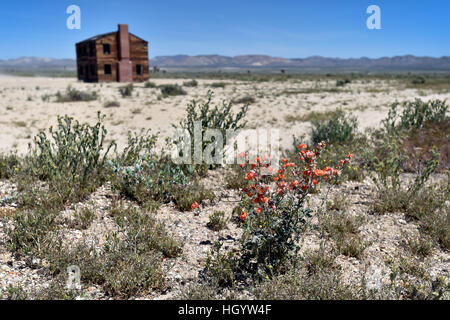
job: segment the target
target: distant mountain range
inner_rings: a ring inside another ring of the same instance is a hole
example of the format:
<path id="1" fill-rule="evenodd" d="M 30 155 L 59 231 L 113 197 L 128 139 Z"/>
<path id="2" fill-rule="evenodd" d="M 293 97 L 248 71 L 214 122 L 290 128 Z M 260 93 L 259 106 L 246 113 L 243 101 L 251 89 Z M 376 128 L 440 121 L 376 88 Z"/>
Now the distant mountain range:
<path id="1" fill-rule="evenodd" d="M 407 70 L 450 71 L 450 56 L 446 56 L 438 58 L 430 57 L 418 57 L 411 55 L 378 58 L 374 59 L 364 57 L 344 59 L 340 58 L 329 58 L 318 56 L 314 56 L 306 58 L 291 59 L 261 55 L 242 55 L 233 57 L 217 55 L 199 55 L 195 56 L 181 55 L 175 55 L 173 56 L 160 56 L 150 59 L 150 66 L 164 68 L 177 68 L 181 69 L 188 68 L 230 68 L 249 68 L 270 69 L 279 68 L 305 70 L 347 70 L 362 71 L 379 70 L 383 71 L 396 70 Z M 73 59 L 60 59 L 29 57 L 22 57 L 16 59 L 0 60 L 0 70 L 43 70 L 47 69 L 58 70 L 74 70 L 77 62 Z"/>
<path id="2" fill-rule="evenodd" d="M 179 55 L 174 56 L 160 56 L 150 60 L 150 66 L 181 68 L 197 68 L 201 67 L 216 68 L 269 68 L 322 69 L 344 69 L 367 70 L 389 70 L 393 69 L 398 70 L 450 70 L 450 56 L 438 58 L 428 57 L 418 57 L 411 55 L 371 59 L 366 57 L 345 59 L 339 58 L 329 58 L 318 56 L 314 56 L 306 58 L 290 59 L 260 55 L 244 55 L 232 57 L 217 55 L 201 55 L 197 56 Z"/>

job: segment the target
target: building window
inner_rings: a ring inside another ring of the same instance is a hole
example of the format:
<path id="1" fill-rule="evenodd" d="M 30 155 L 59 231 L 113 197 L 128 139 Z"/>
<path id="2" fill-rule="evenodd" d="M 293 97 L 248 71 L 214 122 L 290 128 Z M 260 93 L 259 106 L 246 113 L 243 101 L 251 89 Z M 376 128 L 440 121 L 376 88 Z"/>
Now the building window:
<path id="1" fill-rule="evenodd" d="M 90 56 L 94 56 L 95 54 L 95 44 L 94 42 L 90 42 L 89 46 Z"/>
<path id="2" fill-rule="evenodd" d="M 143 75 L 144 71 L 144 69 L 143 65 L 139 64 L 136 66 L 136 71 L 137 75 Z"/>
<path id="3" fill-rule="evenodd" d="M 95 65 L 90 65 L 90 67 L 91 75 L 95 76 L 96 74 L 96 69 Z"/>
<path id="4" fill-rule="evenodd" d="M 111 75 L 112 73 L 111 65 L 109 64 L 105 64 L 104 67 L 104 71 L 105 75 Z"/>
<path id="5" fill-rule="evenodd" d="M 80 76 L 83 76 L 83 67 L 80 66 L 79 68 L 79 72 Z"/>
<path id="6" fill-rule="evenodd" d="M 110 44 L 103 44 L 103 50 L 104 54 L 108 55 L 112 53 L 111 52 Z"/>

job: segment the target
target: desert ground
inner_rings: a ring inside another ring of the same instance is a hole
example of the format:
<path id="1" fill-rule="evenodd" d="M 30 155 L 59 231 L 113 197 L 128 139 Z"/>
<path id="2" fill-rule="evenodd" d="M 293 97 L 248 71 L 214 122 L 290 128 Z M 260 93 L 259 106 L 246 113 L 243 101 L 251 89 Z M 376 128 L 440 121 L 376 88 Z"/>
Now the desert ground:
<path id="1" fill-rule="evenodd" d="M 182 209 L 172 201 L 161 201 L 152 207 L 125 196 L 113 188 L 114 182 L 107 180 L 82 198 L 64 203 L 58 210 L 56 221 L 58 228 L 47 232 L 62 241 L 65 255 L 56 258 L 40 247 L 34 255 L 11 248 L 11 228 L 18 228 L 17 215 L 38 211 L 36 204 L 23 209 L 19 199 L 24 188 L 14 175 L 0 180 L 0 299 L 213 299 L 429 299 L 436 298 L 449 299 L 450 252 L 440 241 L 448 238 L 449 222 L 448 177 L 444 170 L 433 173 L 426 185 L 444 188 L 441 216 L 439 241 L 428 235 L 420 219 L 411 219 L 407 209 L 387 210 L 381 214 L 374 213 L 373 205 L 381 195 L 368 174 L 334 185 L 326 184 L 308 197 L 308 207 L 312 209 L 311 228 L 304 232 L 300 241 L 300 252 L 307 271 L 291 271 L 256 282 L 237 281 L 230 286 L 201 281 L 216 241 L 223 244 L 222 250 L 239 253 L 239 240 L 243 232 L 240 222 L 233 211 L 240 200 L 239 188 L 226 187 L 234 169 L 219 167 L 208 171 L 197 180 L 215 197 L 201 200 L 198 210 Z M 309 139 L 311 115 L 332 112 L 339 108 L 358 119 L 358 131 L 380 128 L 392 103 L 420 99 L 425 102 L 436 99 L 450 101 L 450 91 L 447 84 L 438 88 L 409 86 L 404 80 L 393 78 L 359 77 L 342 86 L 336 86 L 336 78 L 318 77 L 296 77 L 282 81 L 261 81 L 197 79 L 199 85 L 192 87 L 182 85 L 192 79 L 154 78 L 152 87 L 136 83 L 130 97 L 123 97 L 119 91 L 123 84 L 113 83 L 92 84 L 79 82 L 72 78 L 19 77 L 0 75 L 0 154 L 5 156 L 16 150 L 19 157 L 27 153 L 28 145 L 39 131 L 57 125 L 57 115 L 69 115 L 82 122 L 96 123 L 98 110 L 106 116 L 107 140 L 117 142 L 119 151 L 127 146 L 127 132 L 150 128 L 152 133 L 159 133 L 158 148 L 164 148 L 164 138 L 173 134 L 173 126 L 186 117 L 186 106 L 192 100 L 204 100 L 209 90 L 214 92 L 213 102 L 234 101 L 233 112 L 239 112 L 248 97 L 252 98 L 246 117 L 248 128 L 279 128 L 283 149 L 293 148 L 293 136 Z M 82 289 L 68 293 L 62 289 L 66 280 L 65 268 L 80 257 L 70 251 L 78 244 L 84 243 L 103 249 L 110 232 L 121 230 L 116 224 L 117 212 L 131 207 L 151 211 L 157 221 L 164 223 L 169 235 L 181 244 L 177 254 L 165 254 L 161 261 L 161 283 L 151 284 L 137 280 L 132 272 L 142 273 L 124 260 L 123 271 L 114 282 L 106 276 L 100 280 L 81 267 Z M 57 102 L 56 92 L 64 93 L 69 86 L 84 92 L 97 92 L 97 99 L 85 102 Z M 158 86 L 177 83 L 186 91 L 185 95 L 163 96 Z M 227 224 L 217 230 L 211 229 L 211 215 L 216 211 L 224 212 Z M 333 232 L 349 236 L 351 249 L 343 250 Z M 81 226 L 76 220 L 87 210 L 93 214 L 88 223 Z M 401 181 L 412 181 L 417 172 L 402 173 Z M 361 288 L 369 290 L 373 296 L 361 292 Z"/>
<path id="2" fill-rule="evenodd" d="M 257 82 L 226 80 L 198 80 L 198 87 L 185 88 L 187 95 L 162 98 L 158 88 L 144 88 L 144 84 L 136 84 L 132 97 L 122 97 L 118 89 L 124 85 L 117 83 L 109 83 L 97 84 L 83 83 L 71 78 L 52 78 L 0 76 L 0 91 L 2 115 L 0 125 L 0 152 L 7 153 L 16 148 L 20 154 L 25 152 L 32 137 L 38 132 L 56 124 L 58 115 L 69 115 L 82 122 L 95 122 L 98 110 L 106 115 L 106 125 L 109 132 L 109 138 L 117 141 L 119 148 L 123 148 L 129 130 L 151 129 L 153 133 L 159 132 L 161 137 L 170 136 L 173 130 L 172 124 L 178 124 L 184 117 L 187 104 L 193 99 L 204 100 L 209 90 L 214 91 L 214 102 L 237 100 L 244 97 L 254 97 L 255 102 L 251 103 L 247 116 L 248 128 L 279 128 L 284 148 L 292 147 L 292 135 L 298 136 L 309 132 L 308 122 L 301 121 L 302 116 L 308 115 L 312 111 L 320 113 L 341 108 L 358 118 L 360 129 L 376 128 L 387 114 L 389 106 L 394 102 L 412 101 L 416 98 L 427 100 L 437 99 L 450 100 L 450 92 L 446 91 L 441 92 L 434 90 L 405 88 L 402 82 L 397 80 L 357 80 L 335 91 L 336 80 L 297 80 L 278 82 Z M 68 86 L 84 91 L 97 91 L 99 96 L 97 100 L 85 102 L 56 102 L 54 96 L 58 91 L 63 93 Z M 190 79 L 151 79 L 157 86 L 165 84 L 181 84 Z M 105 107 L 106 102 L 119 101 L 120 107 Z M 226 83 L 224 88 L 210 87 L 215 83 Z M 234 105 L 234 110 L 239 110 L 243 103 Z M 51 96 L 47 102 L 41 99 L 47 95 Z"/>

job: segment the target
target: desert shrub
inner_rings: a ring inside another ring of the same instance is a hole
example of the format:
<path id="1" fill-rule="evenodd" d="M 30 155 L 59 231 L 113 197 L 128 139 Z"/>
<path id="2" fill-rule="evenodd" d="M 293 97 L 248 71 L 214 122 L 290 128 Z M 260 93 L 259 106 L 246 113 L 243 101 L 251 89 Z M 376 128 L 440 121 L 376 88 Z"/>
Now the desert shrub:
<path id="1" fill-rule="evenodd" d="M 104 103 L 104 107 L 107 108 L 116 107 L 120 107 L 120 103 L 117 101 L 108 101 Z"/>
<path id="2" fill-rule="evenodd" d="M 339 79 L 336 81 L 336 85 L 337 87 L 341 86 L 345 86 L 346 84 L 351 83 L 351 80 L 346 78 L 347 79 Z"/>
<path id="3" fill-rule="evenodd" d="M 126 147 L 123 150 L 118 156 L 116 160 L 120 165 L 125 166 L 130 166 L 140 159 L 145 156 L 152 156 L 153 150 L 159 136 L 155 134 L 150 134 L 150 130 L 145 131 L 143 128 L 140 132 L 133 132 L 129 131 L 127 139 L 128 139 Z"/>
<path id="4" fill-rule="evenodd" d="M 84 186 L 91 176 L 100 174 L 104 170 L 108 155 L 110 151 L 116 145 L 113 142 L 106 146 L 104 141 L 107 133 L 107 131 L 103 124 L 105 116 L 98 113 L 98 120 L 96 124 L 92 126 L 88 124 L 82 124 L 68 116 L 62 117 L 58 117 L 58 124 L 57 129 L 49 128 L 49 138 L 46 133 L 42 131 L 35 137 L 32 144 L 30 144 L 30 156 L 26 159 L 28 160 L 26 169 L 29 174 L 44 180 L 53 180 L 63 179 L 68 183 L 79 183 Z"/>
<path id="5" fill-rule="evenodd" d="M 425 84 L 426 80 L 423 76 L 420 76 L 413 78 L 411 81 L 412 84 L 417 85 Z"/>
<path id="6" fill-rule="evenodd" d="M 49 102 L 51 97 L 53 97 L 51 96 L 53 95 L 45 94 L 41 96 L 41 100 L 44 102 Z"/>
<path id="7" fill-rule="evenodd" d="M 352 257 L 359 258 L 366 247 L 366 245 L 359 236 L 359 228 L 363 222 L 362 217 L 359 216 L 355 217 L 349 216 L 340 212 L 335 213 L 327 212 L 320 220 L 321 227 L 325 234 L 325 235 L 331 238 L 335 244 L 338 252 L 344 255 Z"/>
<path id="8" fill-rule="evenodd" d="M 198 85 L 198 84 L 197 80 L 194 79 L 189 81 L 183 82 L 183 86 L 188 87 L 197 87 Z"/>
<path id="9" fill-rule="evenodd" d="M 169 84 L 165 85 L 161 85 L 160 88 L 161 92 L 164 97 L 181 95 L 185 95 L 187 94 L 185 90 L 183 90 L 183 88 L 176 84 Z"/>
<path id="10" fill-rule="evenodd" d="M 233 171 L 225 177 L 226 187 L 230 189 L 233 189 L 238 190 L 246 186 L 247 184 L 247 180 L 245 179 L 245 175 L 243 174 L 243 170 L 244 169 L 239 166 L 233 166 Z"/>
<path id="11" fill-rule="evenodd" d="M 20 160 L 16 153 L 11 153 L 11 154 L 4 156 L 6 155 L 0 155 L 0 179 L 9 179 L 13 177 L 20 166 Z"/>
<path id="12" fill-rule="evenodd" d="M 55 221 L 56 216 L 54 212 L 50 212 L 43 210 L 38 210 L 34 211 L 21 211 L 14 215 L 13 218 L 12 226 L 7 228 L 6 232 L 8 236 L 7 242 L 7 246 L 10 251 L 17 256 L 29 256 L 31 261 L 36 257 L 40 257 L 42 251 L 48 247 L 51 240 L 49 234 L 57 228 Z"/>
<path id="13" fill-rule="evenodd" d="M 402 167 L 405 157 L 400 151 L 400 147 L 397 142 L 389 137 L 385 137 L 385 153 L 374 157 L 373 161 L 374 171 L 370 171 L 369 175 L 375 183 L 378 192 L 378 196 L 374 203 L 374 211 L 378 213 L 390 212 L 400 210 L 406 210 L 411 201 L 425 185 L 428 180 L 439 164 L 437 153 L 433 152 L 432 158 L 425 162 L 423 167 L 419 168 L 416 178 L 410 183 L 403 182 L 400 178 L 403 171 Z"/>
<path id="14" fill-rule="evenodd" d="M 60 93 L 59 90 L 56 94 L 56 101 L 59 102 L 73 102 L 88 101 L 92 101 L 97 99 L 98 97 L 97 93 L 93 91 L 94 92 L 86 92 L 79 90 L 76 89 L 70 86 L 68 86 L 65 93 Z"/>
<path id="15" fill-rule="evenodd" d="M 109 145 L 105 145 L 105 139 L 107 132 L 103 124 L 104 117 L 98 113 L 98 122 L 94 125 L 82 124 L 70 117 L 58 117 L 58 125 L 56 129 L 50 128 L 48 132 L 49 136 L 42 130 L 29 145 L 30 153 L 26 156 L 23 169 L 18 180 L 18 188 L 25 190 L 21 195 L 21 201 L 22 205 L 28 204 L 33 205 L 53 202 L 57 207 L 66 203 L 79 200 L 91 192 L 105 180 L 107 171 L 106 161 L 110 150 L 116 146 L 113 141 Z M 47 188 L 42 188 L 36 180 L 47 181 Z"/>
<path id="16" fill-rule="evenodd" d="M 205 200 L 211 201 L 215 199 L 215 195 L 211 190 L 204 187 L 200 185 L 196 182 L 192 182 L 185 185 L 180 185 L 175 188 L 175 191 L 173 196 L 176 207 L 182 211 L 186 211 L 191 210 L 192 203 L 201 203 Z"/>
<path id="17" fill-rule="evenodd" d="M 225 88 L 227 84 L 226 82 L 213 82 L 215 83 L 211 83 L 210 86 L 213 88 Z"/>
<path id="18" fill-rule="evenodd" d="M 226 227 L 228 220 L 225 215 L 225 212 L 221 211 L 214 211 L 214 213 L 209 215 L 209 221 L 207 225 L 210 229 L 215 231 L 219 231 L 226 228 Z"/>
<path id="19" fill-rule="evenodd" d="M 339 143 L 337 144 L 342 144 L 351 142 L 355 137 L 357 130 L 357 126 L 358 126 L 356 117 L 350 116 L 343 111 L 338 109 L 333 117 L 325 121 L 313 120 L 311 122 L 312 126 L 311 137 L 312 142 L 316 144 L 322 141 L 325 141 L 330 144 Z"/>
<path id="20" fill-rule="evenodd" d="M 5 300 L 28 300 L 30 299 L 28 294 L 24 289 L 24 288 L 18 285 L 13 285 L 9 284 L 6 288 L 3 294 L 2 295 L 2 291 L 0 291 L 0 299 Z"/>
<path id="21" fill-rule="evenodd" d="M 124 196 L 143 204 L 149 201 L 160 201 L 164 202 L 175 201 L 175 198 L 183 199 L 181 190 L 193 180 L 194 167 L 187 165 L 179 165 L 173 162 L 170 156 L 164 153 L 156 155 L 152 150 L 157 140 L 157 135 L 152 135 L 147 132 L 142 131 L 141 133 L 129 134 L 128 139 L 128 143 L 121 154 L 120 154 L 113 160 L 108 162 L 113 171 L 111 179 L 113 189 L 117 190 Z M 192 195 L 186 195 L 187 198 Z"/>
<path id="22" fill-rule="evenodd" d="M 202 137 L 205 135 L 207 129 L 213 129 L 220 130 L 223 136 L 226 134 L 227 130 L 232 130 L 236 131 L 243 128 L 245 126 L 246 122 L 244 118 L 248 110 L 248 105 L 246 105 L 236 114 L 232 112 L 232 102 L 223 101 L 221 106 L 216 105 L 212 106 L 212 101 L 213 93 L 208 90 L 207 99 L 204 103 L 199 103 L 195 100 L 192 100 L 188 105 L 186 110 L 187 116 L 174 128 L 180 128 L 187 131 L 190 135 L 192 142 L 194 138 L 195 123 L 201 123 Z M 202 139 L 202 149 L 203 151 L 212 144 L 214 146 L 213 150 L 217 152 L 215 148 L 216 144 L 216 141 L 208 141 L 208 139 Z M 194 154 L 194 143 L 191 143 L 191 154 Z M 179 140 L 174 142 L 179 145 Z"/>
<path id="23" fill-rule="evenodd" d="M 440 156 L 440 162 L 437 171 L 440 172 L 450 169 L 450 141 L 448 138 L 448 132 L 450 132 L 450 118 L 448 117 L 437 123 L 427 122 L 421 129 L 414 128 L 401 136 L 399 139 L 399 143 L 403 146 L 405 155 L 407 156 L 402 166 L 406 172 L 413 172 L 432 157 L 432 150 L 436 149 Z"/>
<path id="24" fill-rule="evenodd" d="M 237 263 L 236 258 L 233 253 L 234 252 L 229 251 L 221 254 L 222 243 L 216 241 L 214 244 L 213 249 L 208 253 L 204 270 L 200 273 L 200 277 L 202 281 L 219 287 L 231 286 L 236 278 L 235 271 Z"/>
<path id="25" fill-rule="evenodd" d="M 137 161 L 131 166 L 123 167 L 116 163 L 112 162 L 115 174 L 112 180 L 113 188 L 117 190 L 123 195 L 142 204 L 150 200 L 168 202 L 173 200 L 176 186 L 181 185 L 186 185 L 190 179 L 190 173 L 185 172 L 182 167 L 175 164 L 167 157 L 146 157 Z"/>
<path id="26" fill-rule="evenodd" d="M 128 208 L 119 213 L 116 217 L 116 224 L 119 230 L 109 234 L 104 245 L 101 250 L 97 250 L 93 246 L 82 243 L 71 249 L 64 246 L 58 241 L 54 242 L 45 253 L 44 259 L 48 260 L 49 264 L 45 269 L 48 274 L 54 277 L 66 273 L 67 266 L 76 265 L 82 270 L 81 279 L 82 284 L 96 284 L 101 286 L 107 295 L 125 299 L 141 294 L 147 293 L 155 289 L 162 289 L 165 285 L 162 263 L 162 257 L 176 257 L 181 251 L 181 245 L 167 233 L 164 226 L 153 217 L 134 208 Z"/>
<path id="27" fill-rule="evenodd" d="M 303 165 L 290 164 L 287 159 L 282 159 L 281 166 L 276 175 L 272 175 L 268 169 L 268 164 L 264 164 L 259 157 L 255 163 L 248 164 L 246 178 L 249 182 L 248 186 L 242 189 L 242 199 L 239 205 L 244 231 L 242 239 L 242 256 L 240 260 L 255 277 L 263 277 L 281 272 L 287 264 L 294 263 L 299 249 L 297 241 L 307 225 L 307 221 L 310 216 L 310 210 L 305 207 L 305 201 L 312 188 L 321 181 L 327 181 L 337 178 L 339 171 L 328 166 L 322 170 L 317 168 L 317 160 L 325 147 L 325 143 L 320 143 L 312 150 L 308 150 L 306 145 L 300 144 L 298 148 Z M 351 154 L 337 166 L 340 168 L 349 162 Z M 273 189 L 271 185 L 275 180 L 277 188 Z"/>
<path id="28" fill-rule="evenodd" d="M 448 180 L 447 184 L 433 185 L 421 189 L 416 195 L 408 204 L 406 210 L 406 214 L 408 218 L 419 221 L 419 231 L 429 236 L 432 240 L 443 248 L 448 249 L 450 248 L 450 220 L 448 200 L 448 195 L 450 190 Z"/>
<path id="29" fill-rule="evenodd" d="M 131 97 L 134 89 L 134 85 L 131 83 L 129 84 L 128 84 L 119 88 L 119 92 L 123 98 L 127 97 Z"/>
<path id="30" fill-rule="evenodd" d="M 253 97 L 248 95 L 237 99 L 234 99 L 232 102 L 235 104 L 251 104 L 256 102 L 256 99 Z"/>
<path id="31" fill-rule="evenodd" d="M 392 134 L 404 133 L 406 131 L 413 129 L 422 129 L 426 123 L 438 123 L 444 121 L 448 110 L 448 106 L 445 101 L 439 100 L 433 100 L 428 102 L 424 102 L 417 98 L 414 102 L 404 102 L 403 104 L 395 103 L 391 105 L 387 118 L 382 121 L 384 129 L 387 133 Z M 398 111 L 400 104 L 403 109 L 401 113 Z"/>
<path id="32" fill-rule="evenodd" d="M 153 82 L 147 81 L 146 83 L 145 81 L 144 87 L 147 88 L 155 88 L 158 86 Z"/>
<path id="33" fill-rule="evenodd" d="M 85 207 L 80 210 L 75 212 L 73 220 L 69 221 L 69 226 L 72 228 L 83 230 L 88 229 L 91 224 L 94 220 L 96 216 L 95 212 L 93 209 Z"/>
<path id="34" fill-rule="evenodd" d="M 321 254 L 319 258 L 315 253 L 313 259 L 320 261 L 320 267 L 311 269 L 310 265 L 315 263 L 308 257 L 296 267 L 283 274 L 277 275 L 258 284 L 253 290 L 256 299 L 269 300 L 338 300 L 365 299 L 364 289 L 360 283 L 355 283 L 349 284 L 344 282 L 342 278 L 343 271 L 334 265 L 334 258 L 331 258 L 329 254 Z"/>
<path id="35" fill-rule="evenodd" d="M 415 255 L 423 258 L 427 256 L 431 253 L 433 247 L 433 243 L 429 236 L 420 235 L 417 237 L 409 236 L 404 240 L 404 244 L 407 249 L 413 254 Z"/>

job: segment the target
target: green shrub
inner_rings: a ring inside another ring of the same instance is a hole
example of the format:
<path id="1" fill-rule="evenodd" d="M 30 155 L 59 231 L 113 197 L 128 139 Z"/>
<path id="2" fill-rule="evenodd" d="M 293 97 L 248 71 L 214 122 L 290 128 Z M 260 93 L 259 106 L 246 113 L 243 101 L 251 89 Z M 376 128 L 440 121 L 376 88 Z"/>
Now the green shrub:
<path id="1" fill-rule="evenodd" d="M 194 79 L 189 81 L 183 82 L 183 86 L 188 87 L 197 87 L 198 85 L 198 84 L 197 80 Z"/>
<path id="2" fill-rule="evenodd" d="M 186 91 L 183 90 L 183 88 L 176 84 L 169 84 L 165 85 L 162 85 L 160 86 L 161 92 L 164 97 L 181 95 L 185 95 L 187 94 Z"/>
<path id="3" fill-rule="evenodd" d="M 426 123 L 438 123 L 444 121 L 446 117 L 446 113 L 448 112 L 448 106 L 445 101 L 439 100 L 433 100 L 428 102 L 424 102 L 417 98 L 414 102 L 404 102 L 403 104 L 395 103 L 391 105 L 387 118 L 382 121 L 383 126 L 385 131 L 390 134 L 398 134 L 413 129 L 422 129 Z M 401 113 L 399 112 L 398 107 L 401 105 L 403 109 Z"/>
<path id="4" fill-rule="evenodd" d="M 206 265 L 204 270 L 200 274 L 202 280 L 207 282 L 211 285 L 222 287 L 231 286 L 236 278 L 235 271 L 237 264 L 237 260 L 232 251 L 221 253 L 222 243 L 216 241 L 212 250 L 208 254 L 206 261 Z"/>
<path id="5" fill-rule="evenodd" d="M 212 101 L 213 93 L 208 91 L 206 102 L 200 103 L 193 99 L 188 105 L 186 110 L 187 116 L 174 128 L 180 128 L 188 131 L 192 140 L 194 137 L 195 122 L 201 122 L 202 136 L 204 136 L 207 129 L 215 129 L 220 130 L 223 135 L 225 135 L 227 130 L 237 130 L 241 129 L 246 125 L 246 121 L 243 120 L 248 110 L 248 105 L 243 106 L 239 112 L 235 114 L 232 111 L 232 102 L 222 102 L 222 106 L 213 106 Z M 206 139 L 202 139 L 202 151 L 208 146 L 215 143 L 215 141 L 209 141 Z M 194 144 L 191 142 L 191 154 L 194 154 Z M 179 143 L 177 140 L 175 143 Z"/>
<path id="6" fill-rule="evenodd" d="M 417 85 L 425 84 L 426 83 L 426 79 L 424 77 L 420 76 L 413 78 L 411 81 L 412 84 Z"/>
<path id="7" fill-rule="evenodd" d="M 7 244 L 9 250 L 17 256 L 29 256 L 31 260 L 35 257 L 39 258 L 43 250 L 48 247 L 51 241 L 49 234 L 57 228 L 55 221 L 56 215 L 52 212 L 48 212 L 44 210 L 38 210 L 36 211 L 22 211 L 14 215 L 12 226 L 6 229 L 8 237 Z"/>
<path id="8" fill-rule="evenodd" d="M 418 173 L 415 179 L 409 183 L 402 182 L 399 176 L 403 173 L 402 164 L 406 158 L 402 153 L 398 142 L 387 136 L 384 143 L 386 152 L 373 157 L 374 172 L 370 171 L 369 175 L 374 182 L 378 192 L 378 196 L 374 203 L 374 211 L 378 213 L 390 212 L 400 210 L 406 210 L 409 204 L 412 200 L 425 185 L 431 175 L 439 165 L 438 154 L 433 151 L 432 158 L 425 162 L 421 168 L 418 168 Z"/>
<path id="9" fill-rule="evenodd" d="M 110 150 L 115 147 L 114 141 L 105 147 L 105 139 L 107 132 L 103 124 L 104 117 L 99 114 L 97 123 L 93 126 L 82 124 L 70 117 L 58 117 L 58 125 L 56 129 L 50 128 L 48 137 L 44 131 L 40 132 L 29 145 L 30 151 L 25 159 L 23 169 L 18 176 L 18 187 L 20 191 L 19 201 L 22 206 L 35 207 L 40 207 L 44 206 L 48 209 L 55 209 L 73 201 L 79 201 L 103 183 L 106 178 L 108 169 L 106 163 Z M 37 180 L 47 181 L 47 188 L 43 188 Z"/>
<path id="10" fill-rule="evenodd" d="M 6 156 L 4 155 L 0 155 L 0 179 L 9 179 L 13 177 L 20 166 L 20 161 L 18 157 L 14 152 Z"/>
<path id="11" fill-rule="evenodd" d="M 211 83 L 210 86 L 213 88 L 225 88 L 227 84 L 226 82 L 213 82 L 215 83 Z"/>
<path id="12" fill-rule="evenodd" d="M 215 199 L 215 195 L 211 190 L 204 187 L 195 182 L 189 184 L 177 186 L 175 189 L 174 199 L 176 207 L 182 211 L 186 211 L 191 210 L 191 205 L 196 202 L 200 203 L 205 200 L 211 201 Z"/>
<path id="13" fill-rule="evenodd" d="M 128 144 L 120 155 L 114 160 L 109 162 L 110 167 L 112 168 L 114 173 L 112 177 L 112 187 L 123 195 L 142 204 L 150 201 L 160 201 L 165 202 L 174 201 L 176 195 L 180 197 L 178 190 L 189 183 L 192 179 L 194 168 L 186 165 L 176 165 L 169 156 L 164 153 L 157 155 L 151 151 L 156 142 L 157 136 L 147 133 L 133 134 L 129 133 Z"/>
<path id="14" fill-rule="evenodd" d="M 131 83 L 119 88 L 119 91 L 121 95 L 123 98 L 127 97 L 131 97 L 134 89 L 134 85 Z"/>
<path id="15" fill-rule="evenodd" d="M 143 128 L 140 133 L 134 132 L 133 134 L 130 130 L 128 133 L 128 141 L 126 146 L 118 157 L 117 160 L 121 165 L 126 166 L 131 166 L 137 161 L 142 159 L 142 157 L 152 155 L 154 147 L 158 139 L 158 135 L 151 135 L 149 130 L 145 131 Z"/>
<path id="16" fill-rule="evenodd" d="M 255 103 L 256 101 L 257 100 L 253 97 L 248 95 L 241 98 L 236 99 L 232 101 L 235 104 L 246 104 L 244 105 Z"/>
<path id="17" fill-rule="evenodd" d="M 144 86 L 146 88 L 155 88 L 158 86 L 153 82 L 147 81 Z"/>
<path id="18" fill-rule="evenodd" d="M 179 243 L 169 236 L 164 226 L 152 216 L 130 207 L 120 212 L 115 218 L 118 231 L 109 234 L 103 247 L 99 250 L 90 245 L 82 243 L 71 249 L 62 246 L 60 242 L 55 242 L 45 251 L 45 257 L 49 264 L 45 269 L 49 275 L 54 277 L 65 273 L 68 265 L 77 265 L 81 271 L 81 284 L 93 284 L 100 285 L 108 296 L 126 299 L 148 293 L 155 289 L 161 289 L 165 286 L 162 257 L 175 257 L 182 251 Z"/>
<path id="19" fill-rule="evenodd" d="M 328 120 L 323 121 L 317 120 L 312 120 L 311 122 L 312 126 L 311 137 L 313 143 L 316 144 L 322 141 L 325 141 L 330 144 L 337 143 L 339 144 L 350 143 L 355 137 L 358 125 L 356 117 L 350 116 L 343 111 L 337 108 L 335 115 Z"/>
<path id="20" fill-rule="evenodd" d="M 105 146 L 105 139 L 107 131 L 103 124 L 105 116 L 98 112 L 98 122 L 94 125 L 82 124 L 68 116 L 62 117 L 58 117 L 58 124 L 57 129 L 49 128 L 49 138 L 46 133 L 42 131 L 35 137 L 32 144 L 30 144 L 30 155 L 27 159 L 29 164 L 26 169 L 31 175 L 44 180 L 48 180 L 52 181 L 60 179 L 64 179 L 67 183 L 80 183 L 82 186 L 86 184 L 91 176 L 100 174 L 105 168 L 107 157 L 111 149 L 116 146 L 113 141 L 109 145 Z"/>
<path id="21" fill-rule="evenodd" d="M 219 231 L 225 228 L 227 224 L 228 220 L 225 216 L 225 212 L 221 211 L 214 211 L 214 213 L 209 215 L 209 221 L 207 225 L 211 230 L 215 231 Z"/>
<path id="22" fill-rule="evenodd" d="M 120 103 L 117 101 L 108 101 L 104 103 L 104 107 L 107 108 L 116 107 L 120 107 Z"/>
<path id="23" fill-rule="evenodd" d="M 341 86 L 345 86 L 346 84 L 351 83 L 351 80 L 346 78 L 347 79 L 340 79 L 336 81 L 336 85 L 337 87 Z"/>
<path id="24" fill-rule="evenodd" d="M 63 93 L 63 94 L 58 91 L 56 95 L 56 101 L 59 102 L 74 102 L 87 101 L 91 101 L 95 100 L 99 97 L 98 96 L 96 92 L 84 92 L 71 87 L 72 86 L 68 86 L 65 93 Z"/>

